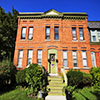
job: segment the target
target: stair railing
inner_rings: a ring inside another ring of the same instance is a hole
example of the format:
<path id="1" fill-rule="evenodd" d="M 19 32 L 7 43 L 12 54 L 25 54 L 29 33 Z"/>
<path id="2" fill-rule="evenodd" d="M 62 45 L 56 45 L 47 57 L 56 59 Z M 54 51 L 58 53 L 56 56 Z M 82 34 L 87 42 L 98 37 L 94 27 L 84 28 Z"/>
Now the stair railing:
<path id="1" fill-rule="evenodd" d="M 65 86 L 68 86 L 68 80 L 64 67 L 62 67 L 61 70 L 62 73 L 65 81 Z"/>

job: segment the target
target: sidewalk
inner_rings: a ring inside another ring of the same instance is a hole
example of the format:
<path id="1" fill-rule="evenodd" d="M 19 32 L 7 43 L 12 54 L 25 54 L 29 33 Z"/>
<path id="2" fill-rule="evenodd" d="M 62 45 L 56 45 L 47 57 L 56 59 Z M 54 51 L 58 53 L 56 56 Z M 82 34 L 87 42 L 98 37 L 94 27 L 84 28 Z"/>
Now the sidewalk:
<path id="1" fill-rule="evenodd" d="M 47 96 L 45 100 L 67 100 L 65 96 L 49 96 L 51 95 Z"/>

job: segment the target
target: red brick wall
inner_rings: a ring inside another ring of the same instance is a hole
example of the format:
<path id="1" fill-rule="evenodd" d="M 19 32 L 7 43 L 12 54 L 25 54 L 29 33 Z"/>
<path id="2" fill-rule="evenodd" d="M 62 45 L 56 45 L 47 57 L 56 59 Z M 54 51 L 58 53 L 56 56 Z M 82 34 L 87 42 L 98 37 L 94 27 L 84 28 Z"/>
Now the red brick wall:
<path id="1" fill-rule="evenodd" d="M 37 49 L 42 49 L 43 51 L 42 61 L 42 65 L 46 68 L 48 67 L 48 49 L 52 49 L 53 48 L 57 50 L 58 64 L 58 69 L 60 72 L 60 68 L 63 66 L 62 51 L 65 49 L 68 51 L 68 66 L 69 68 L 73 68 L 72 50 L 77 50 L 78 63 L 78 67 L 82 70 L 87 72 L 89 71 L 85 69 L 85 70 L 83 69 L 82 58 L 82 50 L 86 50 L 87 54 L 87 59 L 88 67 L 91 68 L 92 64 L 91 59 L 90 48 L 88 32 L 87 23 L 87 19 L 85 20 L 71 20 L 53 19 L 40 19 L 26 20 L 22 20 L 18 19 L 18 27 L 16 43 L 15 49 L 14 62 L 14 63 L 17 67 L 18 59 L 18 51 L 19 49 L 23 49 L 24 50 L 23 54 L 23 68 L 25 68 L 27 64 L 27 55 L 28 49 L 33 49 L 33 57 L 32 61 L 33 63 L 37 63 Z M 50 41 L 45 40 L 45 28 L 46 26 L 50 26 Z M 54 28 L 55 26 L 59 26 L 59 40 L 57 41 L 54 40 Z M 76 27 L 77 33 L 77 37 L 78 41 L 74 42 L 73 40 L 72 42 L 72 27 Z M 29 27 L 32 26 L 34 27 L 33 34 L 33 40 L 28 40 L 28 35 Z M 25 27 L 23 26 L 27 27 L 26 38 L 25 40 L 21 40 L 21 35 L 22 27 Z M 80 28 L 83 27 L 85 41 L 80 41 L 79 28 Z M 98 59 L 98 53 L 96 53 L 97 65 L 100 66 L 100 56 Z M 54 45 L 58 47 L 47 47 L 51 45 Z M 82 47 L 86 47 L 87 48 L 82 48 Z M 67 48 L 63 48 L 63 47 L 67 47 Z M 74 47 L 76 48 L 73 48 Z"/>

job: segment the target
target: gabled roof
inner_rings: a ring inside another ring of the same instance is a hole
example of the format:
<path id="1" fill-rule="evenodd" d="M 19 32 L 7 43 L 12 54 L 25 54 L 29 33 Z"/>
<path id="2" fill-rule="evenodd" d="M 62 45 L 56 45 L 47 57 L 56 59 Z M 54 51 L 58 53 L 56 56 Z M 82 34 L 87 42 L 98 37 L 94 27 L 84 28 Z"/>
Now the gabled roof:
<path id="1" fill-rule="evenodd" d="M 85 13 L 72 13 L 62 12 L 62 13 L 57 11 L 53 9 L 51 9 L 45 12 L 31 12 L 21 13 L 23 12 L 19 13 L 19 16 L 17 17 L 24 18 L 30 18 L 28 17 L 35 18 L 49 18 L 47 17 L 52 18 L 66 18 L 70 19 L 73 18 L 80 19 L 84 19 L 88 17 L 89 16 Z"/>
<path id="2" fill-rule="evenodd" d="M 100 21 L 88 21 L 88 27 L 91 28 L 99 28 L 100 30 Z"/>

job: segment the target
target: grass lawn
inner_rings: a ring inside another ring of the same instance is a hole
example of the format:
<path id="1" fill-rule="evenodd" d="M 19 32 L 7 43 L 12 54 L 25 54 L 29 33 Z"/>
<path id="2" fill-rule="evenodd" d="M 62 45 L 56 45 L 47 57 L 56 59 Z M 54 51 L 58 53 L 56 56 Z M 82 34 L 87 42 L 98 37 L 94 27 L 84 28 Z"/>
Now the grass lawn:
<path id="1" fill-rule="evenodd" d="M 17 89 L 7 92 L 1 95 L 0 96 L 0 100 L 33 100 L 33 98 L 28 97 L 26 94 L 25 90 L 18 88 Z"/>

